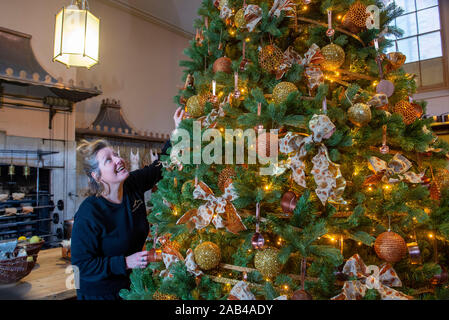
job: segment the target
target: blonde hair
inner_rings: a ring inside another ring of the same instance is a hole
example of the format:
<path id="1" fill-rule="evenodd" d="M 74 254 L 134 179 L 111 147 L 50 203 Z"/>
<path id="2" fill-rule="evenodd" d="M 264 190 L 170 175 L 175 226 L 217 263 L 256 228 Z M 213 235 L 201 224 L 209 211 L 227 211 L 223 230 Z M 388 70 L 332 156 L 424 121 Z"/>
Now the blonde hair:
<path id="1" fill-rule="evenodd" d="M 99 167 L 99 163 L 96 157 L 98 152 L 102 149 L 108 147 L 112 147 L 107 141 L 101 139 L 90 142 L 85 139 L 81 141 L 77 148 L 77 150 L 83 158 L 83 168 L 88 178 L 88 186 L 87 195 L 94 195 L 98 197 L 104 192 L 104 185 L 93 178 L 92 173 L 94 173 L 99 177 L 101 177 L 101 172 Z"/>

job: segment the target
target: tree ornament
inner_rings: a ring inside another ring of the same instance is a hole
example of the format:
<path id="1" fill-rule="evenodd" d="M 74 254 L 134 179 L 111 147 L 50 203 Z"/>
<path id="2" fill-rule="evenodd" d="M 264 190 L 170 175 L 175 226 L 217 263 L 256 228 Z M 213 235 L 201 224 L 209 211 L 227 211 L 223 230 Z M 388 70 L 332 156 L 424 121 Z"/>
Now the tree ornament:
<path id="1" fill-rule="evenodd" d="M 296 195 L 293 191 L 288 191 L 282 196 L 281 201 L 281 205 L 282 211 L 286 214 L 291 215 L 293 212 L 296 206 L 298 199 Z"/>
<path id="2" fill-rule="evenodd" d="M 357 1 L 352 5 L 346 15 L 343 17 L 342 22 L 343 26 L 353 33 L 358 34 L 362 29 L 366 28 L 366 22 L 369 15 L 366 11 L 366 6 L 361 3 L 362 2 Z"/>
<path id="3" fill-rule="evenodd" d="M 441 273 L 437 274 L 432 277 L 430 281 L 432 285 L 436 286 L 441 285 L 445 283 L 449 280 L 449 276 L 447 271 L 440 263 L 439 265 L 441 269 Z"/>
<path id="4" fill-rule="evenodd" d="M 415 240 L 414 242 L 408 243 L 407 244 L 407 248 L 409 253 L 410 261 L 411 264 L 420 264 L 422 263 L 421 254 L 418 244 Z"/>
<path id="5" fill-rule="evenodd" d="M 226 187 L 232 182 L 232 178 L 236 176 L 235 170 L 230 166 L 227 166 L 221 171 L 218 177 L 218 186 L 221 191 L 224 192 Z"/>
<path id="6" fill-rule="evenodd" d="M 345 53 L 343 49 L 339 46 L 335 44 L 331 43 L 331 44 L 327 45 L 321 49 L 321 54 L 324 56 L 325 60 L 321 64 L 324 69 L 330 71 L 334 71 L 343 65 L 343 64 L 345 60 Z"/>
<path id="7" fill-rule="evenodd" d="M 278 84 L 277 84 L 273 90 L 272 97 L 275 103 L 279 104 L 285 101 L 290 93 L 297 91 L 298 91 L 297 87 L 294 84 L 290 82 L 282 82 Z"/>
<path id="8" fill-rule="evenodd" d="M 153 300 L 178 300 L 177 296 L 170 294 L 165 294 L 158 291 L 156 291 L 153 295 Z"/>
<path id="9" fill-rule="evenodd" d="M 430 190 L 430 197 L 432 200 L 439 201 L 441 198 L 441 192 L 440 187 L 437 181 L 434 180 L 430 185 L 429 192 Z"/>
<path id="10" fill-rule="evenodd" d="M 296 290 L 293 294 L 291 298 L 291 300 L 313 300 L 312 297 L 307 291 L 300 289 L 301 290 Z"/>
<path id="11" fill-rule="evenodd" d="M 372 117 L 371 112 L 370 106 L 366 104 L 362 103 L 357 103 L 348 109 L 348 118 L 350 122 L 359 127 L 361 127 L 369 123 L 370 122 Z"/>
<path id="12" fill-rule="evenodd" d="M 270 158 L 271 158 L 272 154 L 272 152 L 274 153 L 278 148 L 278 142 L 277 135 L 268 131 L 267 131 L 259 134 L 258 134 L 256 147 L 256 151 L 258 155 L 263 157 Z"/>
<path id="13" fill-rule="evenodd" d="M 273 247 L 269 247 L 256 252 L 254 260 L 254 264 L 256 269 L 265 277 L 272 278 L 277 276 L 281 272 L 282 266 L 278 259 L 279 250 Z"/>
<path id="14" fill-rule="evenodd" d="M 219 72 L 224 72 L 230 74 L 232 71 L 232 60 L 226 57 L 221 57 L 216 60 L 213 65 L 213 71 L 214 73 Z"/>
<path id="15" fill-rule="evenodd" d="M 405 100 L 400 100 L 393 108 L 393 113 L 396 113 L 401 115 L 405 124 L 408 125 L 412 124 L 418 117 L 415 109 L 411 103 Z"/>
<path id="16" fill-rule="evenodd" d="M 265 243 L 265 240 L 261 233 L 259 232 L 260 222 L 260 204 L 259 201 L 256 205 L 256 231 L 254 235 L 252 237 L 251 242 L 254 249 L 259 250 L 263 248 Z"/>
<path id="17" fill-rule="evenodd" d="M 218 266 L 220 262 L 221 258 L 221 252 L 219 247 L 214 243 L 208 241 L 200 244 L 194 249 L 194 253 L 195 261 L 202 270 L 210 270 Z"/>
<path id="18" fill-rule="evenodd" d="M 406 255 L 407 251 L 407 246 L 404 240 L 400 235 L 392 231 L 388 231 L 381 234 L 377 237 L 375 241 L 374 246 L 375 251 L 379 258 L 384 260 L 387 262 L 394 263 L 399 261 Z"/>
<path id="19" fill-rule="evenodd" d="M 270 73 L 274 73 L 283 61 L 283 53 L 277 46 L 273 45 L 267 45 L 259 51 L 259 63 L 262 68 L 266 71 Z"/>
<path id="20" fill-rule="evenodd" d="M 238 10 L 234 18 L 235 26 L 238 28 L 242 28 L 246 27 L 245 12 L 245 8 L 242 8 Z"/>
<path id="21" fill-rule="evenodd" d="M 441 169 L 437 169 L 435 175 L 435 181 L 437 181 L 439 185 L 440 188 L 448 188 L 449 186 L 449 170 L 448 170 L 444 168 L 439 168 Z"/>
<path id="22" fill-rule="evenodd" d="M 193 117 L 198 117 L 202 115 L 204 110 L 205 103 L 205 99 L 199 95 L 194 95 L 187 100 L 185 111 L 188 113 Z"/>

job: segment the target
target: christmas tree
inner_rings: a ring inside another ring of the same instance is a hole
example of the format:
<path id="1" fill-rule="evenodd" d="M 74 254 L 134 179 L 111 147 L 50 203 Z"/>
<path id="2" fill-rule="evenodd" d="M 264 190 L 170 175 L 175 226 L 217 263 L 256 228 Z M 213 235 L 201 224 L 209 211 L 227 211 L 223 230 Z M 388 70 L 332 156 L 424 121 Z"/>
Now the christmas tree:
<path id="1" fill-rule="evenodd" d="M 447 242 L 449 238 L 449 175 L 446 169 L 449 145 L 436 137 L 431 130 L 432 119 L 421 119 L 426 109 L 426 102 L 414 102 L 410 97 L 416 90 L 414 76 L 405 72 L 402 67 L 407 58 L 399 52 L 383 53 L 395 44 L 390 38 L 403 32 L 390 24 L 403 11 L 395 5 L 373 0 L 224 0 L 218 1 L 204 0 L 198 12 L 201 18 L 195 21 L 196 35 L 184 53 L 191 59 L 180 63 L 185 69 L 185 85 L 174 99 L 177 104 L 184 107 L 187 115 L 177 130 L 187 132 L 191 142 L 180 152 L 174 150 L 180 139 L 172 138 L 172 155 L 161 157 L 165 170 L 151 201 L 153 208 L 148 218 L 152 236 L 145 244 L 158 260 L 142 270 L 132 270 L 130 290 L 122 290 L 121 295 L 126 299 L 438 299 L 449 298 L 447 286 Z M 243 151 L 271 161 L 238 163 L 234 154 L 232 165 L 224 160 L 227 147 L 235 148 L 239 137 L 249 129 L 257 133 L 256 143 L 246 136 Z M 219 140 L 223 156 L 211 163 L 201 160 L 204 154 L 217 155 L 217 149 L 207 148 L 212 140 Z M 195 143 L 195 134 L 217 128 L 214 134 Z M 226 138 L 231 129 L 237 133 L 231 144 Z"/>

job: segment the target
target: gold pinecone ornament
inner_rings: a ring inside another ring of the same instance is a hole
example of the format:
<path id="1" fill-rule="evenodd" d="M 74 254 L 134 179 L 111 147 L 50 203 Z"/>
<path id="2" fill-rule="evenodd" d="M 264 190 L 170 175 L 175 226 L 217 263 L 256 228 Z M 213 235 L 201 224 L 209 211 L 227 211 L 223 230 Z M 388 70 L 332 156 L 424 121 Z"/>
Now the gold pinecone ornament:
<path id="1" fill-rule="evenodd" d="M 377 237 L 375 241 L 374 246 L 375 251 L 379 258 L 387 262 L 394 263 L 399 261 L 406 255 L 407 251 L 407 246 L 404 240 L 400 235 L 392 231 L 388 231 L 381 234 Z"/>
<path id="2" fill-rule="evenodd" d="M 221 191 L 224 192 L 225 188 L 232 182 L 232 178 L 237 175 L 236 174 L 235 171 L 232 167 L 228 166 L 230 167 L 225 167 L 220 173 L 218 177 L 218 186 Z"/>
<path id="3" fill-rule="evenodd" d="M 412 124 L 418 117 L 417 113 L 413 105 L 409 102 L 405 100 L 400 100 L 393 108 L 393 113 L 396 113 L 401 115 L 405 124 L 408 125 Z"/>
<path id="4" fill-rule="evenodd" d="M 346 15 L 343 17 L 342 22 L 343 26 L 353 33 L 359 33 L 362 29 L 366 28 L 366 22 L 369 15 L 366 11 L 366 6 L 361 3 L 362 2 L 357 1 L 352 5 Z"/>
<path id="5" fill-rule="evenodd" d="M 335 44 L 331 44 L 327 45 L 321 49 L 321 52 L 325 59 L 321 64 L 322 67 L 326 70 L 330 71 L 334 71 L 343 65 L 343 64 L 345 60 L 345 53 L 343 49 L 339 46 Z"/>
<path id="6" fill-rule="evenodd" d="M 362 103 L 357 103 L 349 108 L 348 111 L 348 118 L 350 122 L 359 127 L 361 127 L 367 124 L 371 121 L 372 116 L 370 106 L 366 104 Z"/>
<path id="7" fill-rule="evenodd" d="M 265 277 L 272 278 L 277 276 L 281 272 L 282 266 L 278 259 L 279 250 L 273 247 L 269 247 L 261 250 L 258 250 L 255 256 L 254 261 L 255 268 Z"/>
<path id="8" fill-rule="evenodd" d="M 277 46 L 273 45 L 267 45 L 260 50 L 258 57 L 260 66 L 266 71 L 272 73 L 274 73 L 280 65 L 283 59 L 283 53 Z"/>
<path id="9" fill-rule="evenodd" d="M 219 247 L 215 244 L 209 241 L 200 244 L 194 249 L 194 253 L 195 261 L 202 270 L 210 270 L 218 266 L 220 262 L 221 258 L 221 252 Z"/>
<path id="10" fill-rule="evenodd" d="M 297 87 L 294 84 L 290 82 L 282 82 L 278 84 L 277 84 L 273 90 L 272 97 L 275 103 L 279 104 L 285 101 L 290 93 L 297 91 L 298 91 Z"/>
<path id="11" fill-rule="evenodd" d="M 234 18 L 235 26 L 238 28 L 242 28 L 246 27 L 247 21 L 246 23 L 245 14 L 245 10 L 244 8 L 240 8 L 242 9 L 238 10 Z"/>
<path id="12" fill-rule="evenodd" d="M 203 115 L 204 108 L 205 104 L 205 99 L 199 95 L 193 95 L 195 96 L 191 96 L 187 101 L 185 110 L 188 114 L 193 117 L 198 117 L 202 115 Z"/>

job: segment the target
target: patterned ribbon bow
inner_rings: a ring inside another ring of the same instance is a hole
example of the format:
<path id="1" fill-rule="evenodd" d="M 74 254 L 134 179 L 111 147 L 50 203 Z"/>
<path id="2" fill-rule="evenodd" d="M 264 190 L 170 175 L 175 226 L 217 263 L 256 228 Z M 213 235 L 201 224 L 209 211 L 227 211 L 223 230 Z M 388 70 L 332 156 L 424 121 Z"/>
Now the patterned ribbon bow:
<path id="1" fill-rule="evenodd" d="M 226 115 L 225 114 L 222 107 L 223 103 L 219 105 L 219 107 L 212 110 L 208 115 L 198 118 L 198 121 L 202 121 L 201 122 L 202 127 L 214 128 L 216 126 L 217 122 L 216 120 L 220 117 L 224 117 Z"/>
<path id="2" fill-rule="evenodd" d="M 335 131 L 335 126 L 326 115 L 317 115 L 315 114 L 309 122 L 309 127 L 313 135 L 306 136 L 289 132 L 284 138 L 280 139 L 280 153 L 289 154 L 295 154 L 287 160 L 287 166 L 291 168 L 294 181 L 299 185 L 307 188 L 305 176 L 305 164 L 302 159 L 307 155 L 306 145 L 313 143 L 319 143 L 318 152 L 312 160 L 313 165 L 312 174 L 317 185 L 315 192 L 324 206 L 327 200 L 333 203 L 346 204 L 346 202 L 342 197 L 346 184 L 346 182 L 341 173 L 340 169 L 340 165 L 334 163 L 330 160 L 326 146 L 320 142 L 324 139 L 329 139 Z"/>
<path id="3" fill-rule="evenodd" d="M 269 12 L 269 15 L 273 17 L 278 17 L 280 16 L 282 11 L 290 11 L 295 10 L 295 8 L 296 4 L 293 1 L 289 0 L 275 0 L 273 5 Z"/>
<path id="4" fill-rule="evenodd" d="M 404 180 L 411 183 L 422 183 L 425 172 L 418 174 L 411 172 L 407 171 L 412 167 L 412 163 L 408 159 L 402 155 L 398 153 L 396 153 L 392 160 L 387 163 L 379 158 L 372 156 L 369 160 L 370 165 L 370 169 L 374 171 L 378 176 L 382 176 L 381 180 L 386 183 L 394 183 L 399 181 Z M 392 177 L 396 175 L 400 178 L 398 179 Z"/>
<path id="5" fill-rule="evenodd" d="M 221 19 L 230 18 L 232 15 L 232 10 L 229 8 L 227 3 L 223 3 L 225 4 L 219 8 L 220 6 L 220 1 L 218 0 L 214 0 L 214 6 L 220 9 L 220 17 Z"/>
<path id="6" fill-rule="evenodd" d="M 217 229 L 224 228 L 228 231 L 235 234 L 246 229 L 236 209 L 231 201 L 236 200 L 238 196 L 231 182 L 226 186 L 223 195 L 220 197 L 216 197 L 213 192 L 204 182 L 200 181 L 196 186 L 193 192 L 194 199 L 199 199 L 208 201 L 203 205 L 202 205 L 197 209 L 192 209 L 185 213 L 177 222 L 177 224 L 182 224 L 186 223 L 190 230 L 194 227 L 197 229 L 201 229 L 208 226 L 212 222 Z"/>
<path id="7" fill-rule="evenodd" d="M 376 266 L 371 266 L 367 267 L 359 255 L 355 254 L 346 262 L 343 268 L 343 273 L 350 277 L 355 277 L 359 280 L 353 280 L 345 281 L 344 285 L 340 294 L 330 299 L 333 300 L 360 300 L 365 296 L 367 289 L 374 289 L 378 291 L 382 300 L 412 300 L 412 297 L 389 287 L 401 287 L 402 283 L 392 266 L 387 263 L 381 265 L 380 269 Z M 373 275 L 370 273 L 374 271 Z"/>
<path id="8" fill-rule="evenodd" d="M 183 261 L 187 267 L 187 271 L 197 277 L 201 276 L 203 273 L 195 262 L 193 252 L 191 248 L 188 249 L 186 253 L 186 259 L 184 259 L 180 252 L 174 247 L 169 239 L 171 235 L 163 235 L 165 236 L 158 237 L 157 241 L 162 245 L 162 258 L 165 265 L 167 269 L 160 271 L 160 276 L 164 278 L 173 278 L 173 275 L 170 270 L 173 265 L 179 261 Z"/>
<path id="9" fill-rule="evenodd" d="M 315 44 L 313 44 L 306 53 L 303 59 L 292 47 L 288 47 L 286 51 L 284 52 L 283 59 L 281 63 L 276 72 L 276 79 L 278 80 L 282 78 L 288 71 L 292 66 L 294 64 L 299 64 L 305 66 L 313 65 L 321 63 L 325 59 L 320 52 L 320 48 Z"/>
<path id="10" fill-rule="evenodd" d="M 262 17 L 262 9 L 257 5 L 246 5 L 244 16 L 246 21 L 246 26 L 250 32 L 252 32 L 260 21 L 261 21 Z"/>

